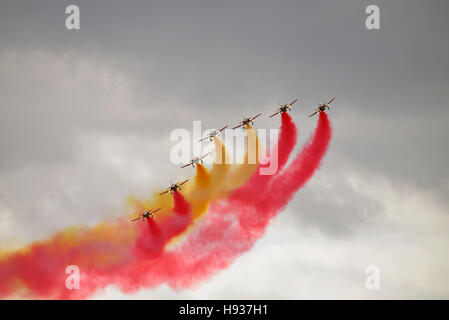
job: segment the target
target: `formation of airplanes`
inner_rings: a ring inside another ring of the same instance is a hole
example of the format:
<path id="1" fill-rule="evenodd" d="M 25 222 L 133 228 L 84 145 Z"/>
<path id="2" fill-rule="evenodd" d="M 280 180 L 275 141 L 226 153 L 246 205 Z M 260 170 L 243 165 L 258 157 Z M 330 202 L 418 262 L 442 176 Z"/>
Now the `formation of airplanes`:
<path id="1" fill-rule="evenodd" d="M 288 104 L 280 105 L 278 109 L 275 110 L 275 113 L 269 116 L 270 118 L 280 114 L 286 113 L 290 111 L 292 106 L 299 100 L 295 99 Z M 182 191 L 181 186 L 190 180 L 189 179 L 172 184 L 163 192 L 158 195 L 163 195 L 169 192 L 172 196 L 177 190 Z M 260 113 L 252 117 L 246 117 L 236 126 L 231 129 L 242 128 L 244 131 L 248 125 L 250 124 L 254 125 L 254 120 L 262 114 Z M 222 131 L 229 127 L 228 125 L 218 130 L 213 130 L 205 137 L 198 141 L 201 142 L 207 140 L 213 141 L 216 136 L 220 135 Z M 316 104 L 319 106 L 315 110 L 309 117 L 311 117 L 324 111 L 330 109 L 329 104 L 335 100 L 335 96 L 328 103 Z M 185 168 L 189 166 L 195 167 L 196 164 L 203 163 L 203 159 L 212 152 L 206 154 L 198 157 L 193 157 L 190 162 L 180 167 Z M 137 218 L 130 220 L 133 221 L 141 220 L 144 221 L 149 218 L 153 219 L 153 214 L 160 210 L 161 208 L 151 211 L 145 211 Z"/>

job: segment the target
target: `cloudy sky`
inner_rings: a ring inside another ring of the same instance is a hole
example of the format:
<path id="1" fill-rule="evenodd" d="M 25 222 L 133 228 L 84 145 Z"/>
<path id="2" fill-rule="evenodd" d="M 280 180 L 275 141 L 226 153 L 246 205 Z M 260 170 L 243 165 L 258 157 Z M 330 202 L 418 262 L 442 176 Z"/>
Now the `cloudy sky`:
<path id="1" fill-rule="evenodd" d="M 250 298 L 291 299 L 310 298 L 449 298 L 449 197 L 448 105 L 449 97 L 449 2 L 442 0 L 421 1 L 301 0 L 151 1 L 23 1 L 1 0 L 0 13 L 0 246 L 16 246 L 43 238 L 63 228 L 79 224 L 93 224 L 121 214 L 129 193 L 145 196 L 181 173 L 169 160 L 171 131 L 178 128 L 192 129 L 192 120 L 201 120 L 205 128 L 240 122 L 243 115 L 271 112 L 277 104 L 300 98 L 291 114 L 300 128 L 301 144 L 317 123 L 306 116 L 319 103 L 337 97 L 329 113 L 335 133 L 323 167 L 272 224 L 253 250 L 240 257 L 236 262 L 193 290 L 175 292 L 165 286 L 125 296 L 112 286 L 96 294 L 94 298 Z M 365 7 L 371 3 L 380 6 L 380 30 L 365 29 Z M 81 30 L 65 29 L 65 7 L 71 4 L 79 5 Z M 366 266 L 377 265 L 380 269 L 380 290 L 366 290 Z M 279 123 L 264 116 L 256 123 L 259 128 L 276 128 Z"/>

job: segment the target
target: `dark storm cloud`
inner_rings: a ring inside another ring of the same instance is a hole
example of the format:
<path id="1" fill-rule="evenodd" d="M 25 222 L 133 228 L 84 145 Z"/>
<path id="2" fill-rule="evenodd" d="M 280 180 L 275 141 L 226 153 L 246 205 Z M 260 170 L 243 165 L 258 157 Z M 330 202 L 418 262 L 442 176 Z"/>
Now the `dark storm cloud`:
<path id="1" fill-rule="evenodd" d="M 3 49 L 14 47 L 47 49 L 62 53 L 68 50 L 112 60 L 118 68 L 133 75 L 140 95 L 135 104 L 142 108 L 151 108 L 165 116 L 164 101 L 178 105 L 172 114 L 174 127 L 181 126 L 191 118 L 200 119 L 212 125 L 220 125 L 214 118 L 218 117 L 238 122 L 242 114 L 264 110 L 296 95 L 304 99 L 299 105 L 302 114 L 312 109 L 315 102 L 320 102 L 332 96 L 337 96 L 335 107 L 344 114 L 354 111 L 374 118 L 379 127 L 368 128 L 388 153 L 389 157 L 381 157 L 379 151 L 351 150 L 351 158 L 377 170 L 407 179 L 418 169 L 430 179 L 439 178 L 438 167 L 449 158 L 447 150 L 436 146 L 444 143 L 445 122 L 439 119 L 447 117 L 449 62 L 449 47 L 446 31 L 449 25 L 445 15 L 449 6 L 446 1 L 434 1 L 424 4 L 418 1 L 377 1 L 381 11 L 381 31 L 367 31 L 364 26 L 364 9 L 367 3 L 358 1 L 323 1 L 313 2 L 287 1 L 276 2 L 266 1 L 77 1 L 81 11 L 81 30 L 74 32 L 65 31 L 63 23 L 65 3 L 47 1 L 39 2 L 4 2 L 0 22 Z M 430 131 L 430 144 L 425 138 L 407 139 L 417 133 L 422 137 Z M 400 149 L 410 150 L 405 164 Z M 423 165 L 422 153 L 430 162 L 438 165 Z M 385 129 L 384 121 L 399 123 Z M 156 133 L 161 127 L 150 119 Z M 356 140 L 355 145 L 367 145 L 363 139 Z M 348 127 L 343 116 L 338 126 Z M 394 163 L 402 163 L 400 175 Z M 384 162 L 386 167 L 375 168 Z M 418 155 L 410 154 L 413 148 Z"/>

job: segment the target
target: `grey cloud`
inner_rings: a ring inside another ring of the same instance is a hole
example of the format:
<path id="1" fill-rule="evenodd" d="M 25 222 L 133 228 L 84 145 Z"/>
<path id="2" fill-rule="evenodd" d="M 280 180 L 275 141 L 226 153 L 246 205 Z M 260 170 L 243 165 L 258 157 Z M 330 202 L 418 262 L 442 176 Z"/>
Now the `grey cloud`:
<path id="1" fill-rule="evenodd" d="M 344 179 L 331 182 L 328 189 L 312 184 L 299 191 L 297 195 L 290 205 L 291 209 L 287 212 L 294 217 L 301 228 L 318 228 L 320 231 L 333 237 L 354 237 L 354 234 L 363 231 L 366 227 L 382 218 L 382 203 L 376 199 L 351 188 Z M 340 174 L 338 177 L 342 178 Z"/>

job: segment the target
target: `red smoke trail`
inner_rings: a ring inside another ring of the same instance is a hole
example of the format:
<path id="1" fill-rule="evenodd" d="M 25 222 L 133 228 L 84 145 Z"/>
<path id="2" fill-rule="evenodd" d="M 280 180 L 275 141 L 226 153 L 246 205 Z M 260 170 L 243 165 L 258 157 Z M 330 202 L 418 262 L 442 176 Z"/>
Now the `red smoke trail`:
<path id="1" fill-rule="evenodd" d="M 136 243 L 135 253 L 137 257 L 142 258 L 154 257 L 160 254 L 163 250 L 165 246 L 170 240 L 184 232 L 190 223 L 192 218 L 190 205 L 178 191 L 174 191 L 173 195 L 174 201 L 174 207 L 173 211 L 175 214 L 166 218 L 159 224 L 152 219 L 148 219 L 143 223 L 139 223 L 139 229 L 140 233 Z"/>
<path id="2" fill-rule="evenodd" d="M 272 206 L 275 210 L 279 209 L 287 204 L 293 196 L 295 192 L 305 184 L 313 175 L 319 167 L 324 156 L 328 148 L 331 138 L 331 126 L 327 115 L 324 111 L 319 114 L 318 124 L 315 132 L 285 171 L 270 181 L 269 191 L 263 199 L 262 204 Z"/>
<path id="3" fill-rule="evenodd" d="M 241 206 L 243 202 L 254 203 L 262 193 L 255 192 L 254 188 L 260 187 L 260 192 L 266 187 L 272 176 L 261 176 L 258 171 L 250 179 L 251 183 L 246 184 L 238 189 L 233 195 L 230 200 L 214 205 L 214 209 L 205 216 L 179 248 L 169 251 L 159 251 L 156 259 L 138 259 L 133 261 L 124 268 L 120 268 L 106 279 L 101 277 L 90 276 L 89 282 L 92 288 L 99 288 L 111 284 L 115 284 L 125 293 L 133 292 L 141 288 L 155 287 L 165 282 L 173 288 L 183 288 L 192 286 L 217 271 L 230 265 L 237 256 L 250 249 L 254 241 L 263 235 L 264 229 L 268 221 L 249 231 L 247 226 L 239 224 L 239 215 L 246 214 L 254 216 L 254 206 Z M 296 141 L 296 128 L 289 114 L 283 114 L 280 134 L 278 144 L 278 172 L 284 167 Z M 241 192 L 251 192 L 245 197 L 240 197 Z M 237 207 L 231 207 L 233 202 Z M 249 221 L 257 221 L 256 218 Z"/>
<path id="4" fill-rule="evenodd" d="M 260 173 L 262 168 L 269 168 L 272 161 L 278 161 L 277 168 L 276 174 L 282 171 L 287 162 L 290 155 L 295 145 L 297 138 L 297 129 L 291 117 L 288 113 L 282 113 L 282 120 L 278 142 L 276 147 L 272 150 L 267 158 L 270 159 L 270 162 L 259 165 L 257 169 L 248 181 L 241 187 L 235 190 L 231 195 L 231 199 L 237 199 L 248 200 L 255 199 L 251 194 L 258 193 L 262 193 L 267 186 L 270 180 L 273 179 L 273 175 L 261 175 Z M 277 152 L 273 151 L 277 148 Z"/>
<path id="5" fill-rule="evenodd" d="M 100 270 L 109 270 L 111 262 L 118 261 L 122 263 L 131 258 L 130 243 L 125 241 L 120 245 L 115 244 L 111 239 L 97 239 L 90 241 L 87 229 L 76 230 L 75 235 L 62 233 L 58 234 L 46 242 L 34 244 L 25 251 L 21 251 L 0 261 L 0 297 L 8 296 L 23 289 L 32 297 L 40 297 L 53 298 L 58 290 L 68 291 L 65 287 L 66 276 L 65 271 L 67 266 L 75 264 L 82 270 L 93 268 Z M 114 223 L 125 228 L 129 221 L 119 220 Z M 117 235 L 118 239 L 122 235 Z"/>
<path id="6" fill-rule="evenodd" d="M 303 147 L 289 166 L 281 173 L 266 181 L 267 183 L 262 193 L 254 193 L 247 199 L 243 199 L 237 196 L 229 199 L 228 206 L 235 208 L 241 208 L 236 215 L 240 225 L 245 232 L 258 234 L 264 230 L 270 219 L 274 217 L 280 209 L 284 207 L 297 191 L 300 188 L 308 181 L 319 167 L 320 163 L 326 152 L 331 139 L 331 127 L 326 112 L 320 112 L 318 123 L 316 130 Z M 222 212 L 227 208 L 221 208 Z"/>
<path id="7" fill-rule="evenodd" d="M 276 173 L 281 172 L 287 162 L 290 155 L 294 147 L 297 140 L 297 130 L 295 125 L 291 117 L 288 113 L 282 113 L 281 117 L 282 121 L 280 130 L 279 141 L 277 146 L 278 152 L 277 151 L 278 157 L 278 169 Z M 270 165 L 268 164 L 264 165 L 261 165 L 267 167 Z M 263 177 L 270 177 L 268 176 L 260 176 Z"/>
<path id="8" fill-rule="evenodd" d="M 127 294 L 143 287 L 153 287 L 166 283 L 173 288 L 182 288 L 191 287 L 220 270 L 227 267 L 239 256 L 250 249 L 264 233 L 269 222 L 288 201 L 296 191 L 306 183 L 317 169 L 327 149 L 331 136 L 330 125 L 326 114 L 321 112 L 316 131 L 290 165 L 281 173 L 267 178 L 254 176 L 251 184 L 245 185 L 239 189 L 253 192 L 245 192 L 247 197 L 241 197 L 238 190 L 229 198 L 214 204 L 208 212 L 183 242 L 173 249 L 163 250 L 168 241 L 185 230 L 190 222 L 190 207 L 179 192 L 174 193 L 175 203 L 173 221 L 163 222 L 159 225 L 151 223 L 139 226 L 147 236 L 143 236 L 136 242 L 122 247 L 106 242 L 88 242 L 87 247 L 79 244 L 70 250 L 62 250 L 56 244 L 51 247 L 37 244 L 30 249 L 32 253 L 15 254 L 5 260 L 0 260 L 0 296 L 5 296 L 15 292 L 15 279 L 21 279 L 27 286 L 28 292 L 38 297 L 53 298 L 84 298 L 90 296 L 93 292 L 110 284 L 114 284 Z M 279 163 L 283 168 L 294 145 L 286 140 L 296 135 L 296 129 L 292 129 L 290 117 L 283 116 L 279 146 Z M 73 263 L 81 268 L 81 290 L 68 290 L 60 285 L 66 280 L 65 267 Z M 117 256 L 117 264 L 106 263 L 105 267 L 98 266 L 98 258 L 94 263 L 83 261 L 84 255 L 95 258 L 95 254 Z"/>
<path id="9" fill-rule="evenodd" d="M 286 181 L 281 187 L 283 192 L 277 192 L 276 197 L 268 196 L 277 187 L 275 183 L 269 183 L 276 178 L 254 177 L 250 180 L 254 183 L 243 186 L 228 199 L 214 204 L 208 213 L 179 247 L 171 251 L 164 251 L 158 259 L 136 261 L 114 275 L 114 279 L 109 279 L 109 283 L 116 283 L 126 294 L 144 287 L 155 287 L 165 282 L 173 288 L 178 289 L 194 286 L 219 270 L 226 268 L 239 256 L 250 249 L 259 238 L 263 236 L 269 222 L 292 194 L 307 181 L 317 168 L 327 148 L 330 137 L 330 127 L 327 117 L 322 113 L 315 133 L 296 158 L 281 176 Z M 284 140 L 288 131 L 292 129 L 287 118 L 282 125 L 279 145 L 281 163 L 283 167 L 293 147 L 291 143 Z M 247 198 L 238 196 L 240 189 L 249 189 L 257 190 L 249 194 Z M 260 188 L 259 181 L 265 181 L 265 188 Z M 289 132 L 296 132 L 296 129 Z M 281 179 L 279 174 L 277 179 Z"/>
<path id="10" fill-rule="evenodd" d="M 174 192 L 174 215 L 162 221 L 160 225 L 150 218 L 144 223 L 138 220 L 140 234 L 137 241 L 118 245 L 111 239 L 98 240 L 89 238 L 86 242 L 70 240 L 74 243 L 67 248 L 67 240 L 64 234 L 59 234 L 45 243 L 35 243 L 25 252 L 16 253 L 0 261 L 0 297 L 5 297 L 20 291 L 21 285 L 29 297 L 66 299 L 71 298 L 86 298 L 96 290 L 107 285 L 114 274 L 124 269 L 135 261 L 155 260 L 163 251 L 164 246 L 172 239 L 186 230 L 191 221 L 191 214 L 190 205 L 179 192 Z M 64 272 L 69 265 L 79 266 L 81 278 L 81 290 L 69 290 L 64 286 L 68 275 Z M 76 237 L 82 239 L 86 237 L 81 231 Z M 129 221 L 119 220 L 119 224 L 129 224 Z M 98 263 L 104 260 L 104 265 Z M 118 233 L 115 237 L 121 237 Z M 123 229 L 127 228 L 123 225 Z"/>
<path id="11" fill-rule="evenodd" d="M 175 287 L 188 287 L 195 284 L 219 270 L 228 266 L 241 254 L 249 250 L 264 233 L 269 222 L 288 201 L 298 189 L 304 185 L 318 168 L 327 150 L 331 136 L 331 128 L 327 115 L 322 111 L 319 118 L 317 128 L 315 132 L 293 161 L 283 173 L 270 179 L 262 178 L 254 178 L 255 184 L 248 184 L 241 188 L 251 188 L 255 191 L 246 198 L 238 196 L 240 190 L 236 190 L 231 198 L 214 205 L 206 217 L 204 222 L 195 229 L 179 251 L 177 256 L 169 258 L 176 260 L 180 270 L 171 275 L 171 285 Z M 288 130 L 281 132 L 279 149 L 284 151 L 279 153 L 281 163 L 285 164 L 287 158 L 292 149 L 291 145 L 283 140 Z M 199 247 L 197 243 L 207 243 L 206 247 Z M 264 181 L 265 185 L 262 189 L 258 183 Z M 290 126 L 282 126 L 281 129 L 291 129 Z M 182 271 L 186 272 L 189 276 L 184 278 Z"/>

